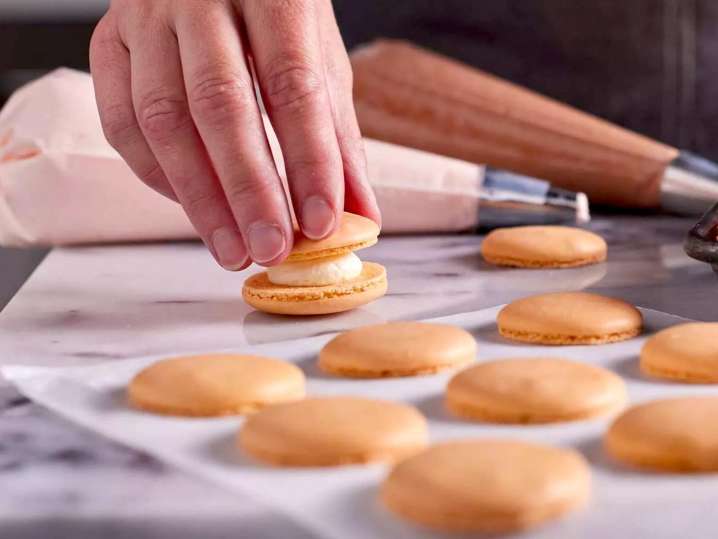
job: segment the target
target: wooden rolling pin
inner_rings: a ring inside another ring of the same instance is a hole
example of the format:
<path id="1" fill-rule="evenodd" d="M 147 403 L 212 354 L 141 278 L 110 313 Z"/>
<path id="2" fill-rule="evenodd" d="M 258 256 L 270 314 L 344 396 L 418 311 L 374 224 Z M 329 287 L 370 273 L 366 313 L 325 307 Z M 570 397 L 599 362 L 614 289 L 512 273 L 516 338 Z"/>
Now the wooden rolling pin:
<path id="1" fill-rule="evenodd" d="M 351 56 L 355 85 L 355 102 L 361 130 L 365 136 L 546 179 L 563 188 L 587 193 L 592 202 L 639 208 L 662 208 L 689 213 L 703 212 L 711 201 L 718 200 L 718 169 L 706 172 L 704 160 L 625 129 L 453 60 L 401 41 L 380 40 L 355 50 Z"/>

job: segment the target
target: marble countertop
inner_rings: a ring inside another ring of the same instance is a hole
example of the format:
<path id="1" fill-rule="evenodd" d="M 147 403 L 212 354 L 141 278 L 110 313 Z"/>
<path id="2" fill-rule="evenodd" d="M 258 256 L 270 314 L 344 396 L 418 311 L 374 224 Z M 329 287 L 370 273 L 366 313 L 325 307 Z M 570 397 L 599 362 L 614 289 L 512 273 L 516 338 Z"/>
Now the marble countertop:
<path id="1" fill-rule="evenodd" d="M 708 266 L 694 261 L 682 253 L 682 241 L 693 220 L 663 216 L 614 216 L 595 219 L 591 227 L 609 240 L 609 263 L 584 268 L 546 271 L 497 269 L 484 264 L 479 254 L 480 235 L 385 237 L 362 257 L 386 265 L 391 283 L 387 296 L 362 309 L 338 315 L 300 319 L 268 316 L 251 310 L 240 300 L 243 276 L 218 269 L 199 243 L 54 249 L 0 316 L 0 364 L 70 365 L 122 359 L 142 355 L 202 351 L 315 335 L 386 320 L 425 318 L 475 310 L 534 293 L 555 290 L 588 289 L 623 298 L 636 304 L 699 320 L 718 320 L 718 279 Z M 141 453 L 127 449 L 74 426 L 27 401 L 9 387 L 0 387 L 0 537 L 57 539 L 101 536 L 106 539 L 147 537 L 162 538 L 310 537 L 292 522 L 248 500 L 203 483 Z"/>

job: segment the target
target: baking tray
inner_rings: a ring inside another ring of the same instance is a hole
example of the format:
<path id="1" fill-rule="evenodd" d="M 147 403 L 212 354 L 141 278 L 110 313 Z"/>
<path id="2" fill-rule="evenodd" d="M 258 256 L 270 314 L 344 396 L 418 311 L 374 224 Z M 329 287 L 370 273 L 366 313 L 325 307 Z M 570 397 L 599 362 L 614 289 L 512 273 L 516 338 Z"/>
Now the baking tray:
<path id="1" fill-rule="evenodd" d="M 377 502 L 377 489 L 388 468 L 382 465 L 308 469 L 285 469 L 263 466 L 246 457 L 235 445 L 235 436 L 243 420 L 239 417 L 208 419 L 188 419 L 156 416 L 127 408 L 123 389 L 135 372 L 159 358 L 145 357 L 86 367 L 52 368 L 18 366 L 1 368 L 1 373 L 25 395 L 56 412 L 88 428 L 134 448 L 140 449 L 202 478 L 282 512 L 318 537 L 336 539 L 417 539 L 450 537 L 408 524 L 394 517 Z M 646 473 L 622 467 L 606 457 L 600 443 L 611 417 L 557 424 L 521 426 L 474 423 L 453 418 L 444 409 L 442 396 L 451 372 L 428 376 L 366 380 L 354 380 L 330 377 L 316 370 L 317 352 L 333 335 L 324 335 L 311 338 L 242 347 L 235 351 L 278 357 L 297 363 L 305 372 L 310 395 L 343 394 L 398 400 L 415 405 L 427 417 L 432 441 L 462 438 L 506 437 L 575 448 L 586 456 L 592 471 L 592 498 L 586 509 L 570 514 L 564 519 L 513 537 L 524 539 L 595 539 L 637 537 L 660 539 L 717 537 L 718 517 L 715 506 L 718 495 L 718 474 L 668 474 Z M 469 329 L 478 341 L 478 361 L 507 357 L 556 355 L 606 367 L 624 378 L 632 404 L 662 397 L 715 394 L 715 386 L 668 383 L 643 377 L 638 370 L 638 355 L 646 337 L 658 330 L 686 320 L 679 317 L 643 309 L 646 331 L 641 337 L 610 345 L 551 347 L 509 342 L 498 335 L 495 321 L 500 306 L 435 320 Z"/>

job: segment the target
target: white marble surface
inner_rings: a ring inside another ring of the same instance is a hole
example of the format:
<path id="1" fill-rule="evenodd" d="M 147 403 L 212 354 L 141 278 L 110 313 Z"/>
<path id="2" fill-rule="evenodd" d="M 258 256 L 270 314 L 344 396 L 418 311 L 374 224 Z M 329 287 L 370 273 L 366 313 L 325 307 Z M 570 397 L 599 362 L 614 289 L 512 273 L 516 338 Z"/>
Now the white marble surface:
<path id="1" fill-rule="evenodd" d="M 610 241 L 609 263 L 580 269 L 545 271 L 495 269 L 482 263 L 478 252 L 481 236 L 465 235 L 382 239 L 378 245 L 365 251 L 362 257 L 387 265 L 391 287 L 387 296 L 364 308 L 345 314 L 300 320 L 266 315 L 252 311 L 241 300 L 242 275 L 219 270 L 199 244 L 149 245 L 54 250 L 0 316 L 0 363 L 63 365 L 115 360 L 139 355 L 199 351 L 307 336 L 390 319 L 424 318 L 484 308 L 539 291 L 587 288 L 626 299 L 640 305 L 700 320 L 718 320 L 718 279 L 707 266 L 688 259 L 680 247 L 691 220 L 666 217 L 614 217 L 595 220 L 593 227 Z M 7 387 L 0 389 L 0 537 L 47 537 L 50 529 L 53 537 L 172 537 L 176 539 L 202 537 L 306 537 L 294 524 L 248 502 L 192 479 L 140 453 L 127 450 L 77 428 L 25 401 Z"/>

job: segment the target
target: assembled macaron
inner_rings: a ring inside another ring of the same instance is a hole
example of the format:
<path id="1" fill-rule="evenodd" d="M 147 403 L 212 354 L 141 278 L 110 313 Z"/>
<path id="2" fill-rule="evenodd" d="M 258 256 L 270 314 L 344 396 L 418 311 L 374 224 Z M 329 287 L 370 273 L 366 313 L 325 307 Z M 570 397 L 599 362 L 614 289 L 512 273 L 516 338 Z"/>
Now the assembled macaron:
<path id="1" fill-rule="evenodd" d="M 265 271 L 251 276 L 244 282 L 243 297 L 247 303 L 258 310 L 274 314 L 295 315 L 312 315 L 336 313 L 352 309 L 370 302 L 384 295 L 388 286 L 385 268 L 379 264 L 361 261 L 354 252 L 375 244 L 380 231 L 379 226 L 368 218 L 345 212 L 336 233 L 322 240 L 311 240 L 305 237 L 298 237 L 291 252 L 286 261 Z"/>

